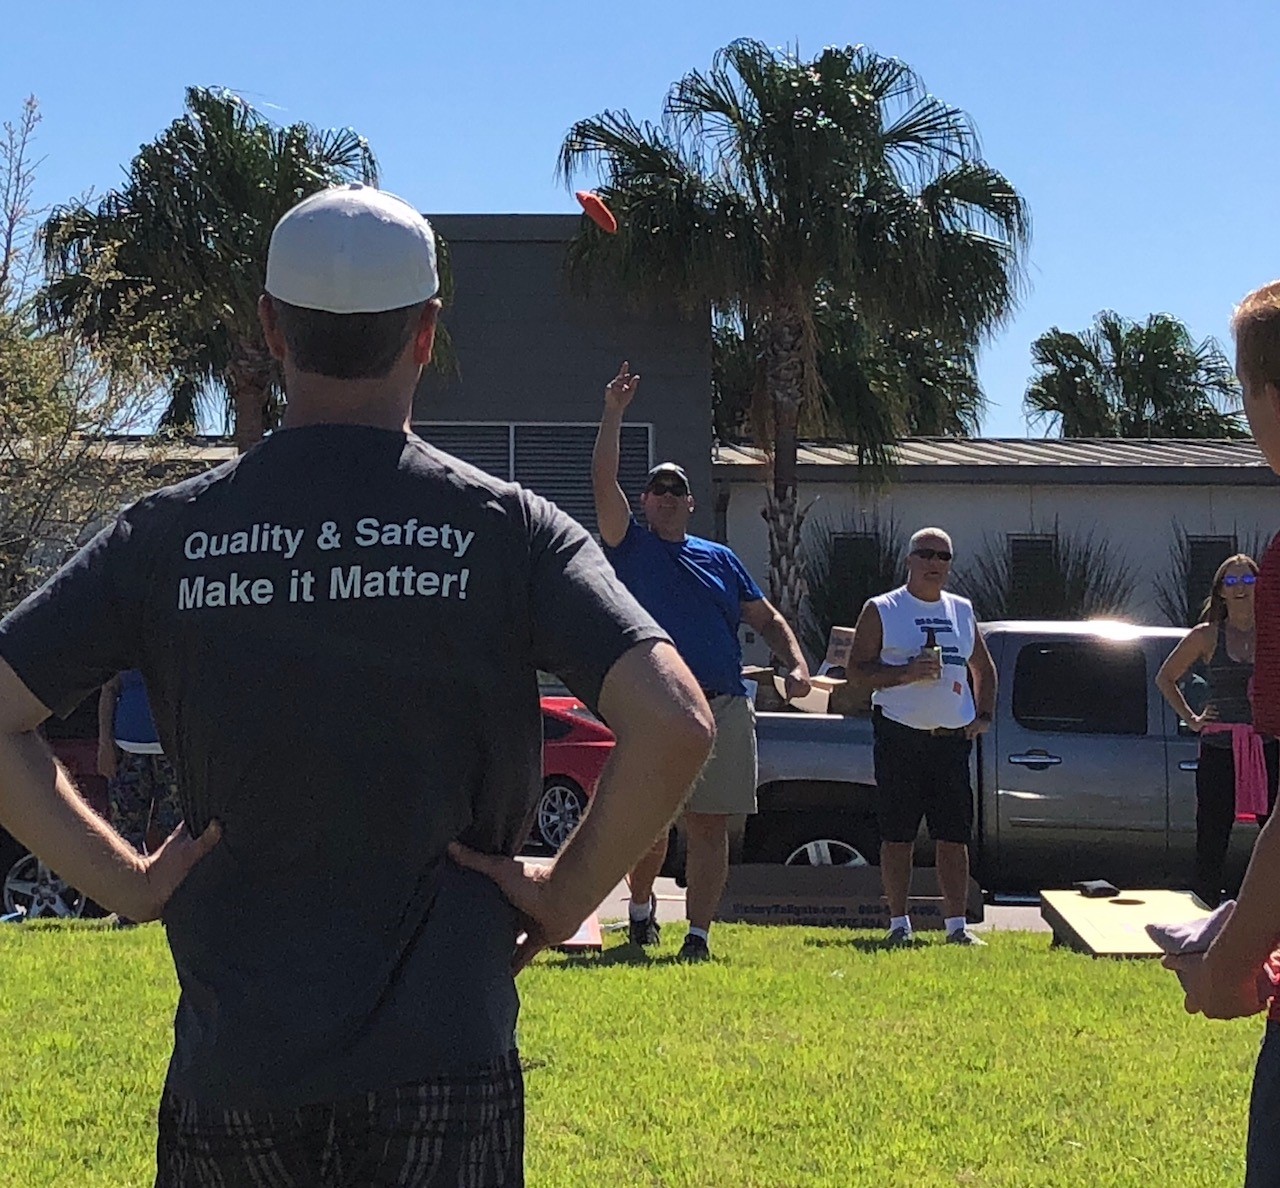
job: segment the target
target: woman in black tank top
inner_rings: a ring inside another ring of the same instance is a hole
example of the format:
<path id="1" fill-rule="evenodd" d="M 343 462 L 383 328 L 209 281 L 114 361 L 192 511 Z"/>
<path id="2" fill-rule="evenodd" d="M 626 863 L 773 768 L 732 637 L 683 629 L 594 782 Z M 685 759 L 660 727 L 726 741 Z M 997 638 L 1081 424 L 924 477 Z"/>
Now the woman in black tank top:
<path id="1" fill-rule="evenodd" d="M 1188 727 L 1200 736 L 1200 752 L 1196 776 L 1197 812 L 1196 857 L 1193 890 L 1208 906 L 1216 906 L 1223 896 L 1223 872 L 1237 807 L 1237 774 L 1231 726 L 1252 725 L 1250 690 L 1254 664 L 1254 591 L 1259 566 L 1248 556 L 1240 553 L 1224 562 L 1217 572 L 1201 621 L 1175 648 L 1156 677 L 1157 687 Z M 1194 714 L 1186 700 L 1180 684 L 1195 665 L 1203 665 L 1208 684 L 1208 697 L 1202 714 Z M 1263 739 L 1266 780 L 1267 815 L 1274 809 L 1280 767 L 1280 747 L 1275 739 Z M 1266 815 L 1257 817 L 1259 826 L 1265 822 Z"/>

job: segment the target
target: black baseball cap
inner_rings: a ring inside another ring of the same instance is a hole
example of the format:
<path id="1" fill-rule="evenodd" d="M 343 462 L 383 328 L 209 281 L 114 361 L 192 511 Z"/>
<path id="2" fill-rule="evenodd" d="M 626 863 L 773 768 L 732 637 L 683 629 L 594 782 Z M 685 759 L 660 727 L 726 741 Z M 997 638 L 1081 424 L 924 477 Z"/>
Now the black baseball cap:
<path id="1" fill-rule="evenodd" d="M 688 477 L 683 468 L 674 462 L 662 462 L 652 468 L 648 473 L 644 490 L 648 491 L 659 477 L 667 476 L 677 478 L 682 482 L 687 490 L 691 489 Z"/>

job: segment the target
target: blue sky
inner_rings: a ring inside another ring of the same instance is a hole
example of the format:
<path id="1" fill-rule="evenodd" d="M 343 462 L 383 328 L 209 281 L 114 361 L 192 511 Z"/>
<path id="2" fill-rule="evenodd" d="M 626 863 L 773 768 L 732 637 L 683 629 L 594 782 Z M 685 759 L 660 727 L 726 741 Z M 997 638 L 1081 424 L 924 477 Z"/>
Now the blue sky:
<path id="1" fill-rule="evenodd" d="M 980 375 L 992 405 L 984 431 L 1014 437 L 1027 431 L 1021 412 L 1032 338 L 1052 325 L 1079 330 L 1103 307 L 1137 318 L 1165 310 L 1226 343 L 1230 307 L 1248 289 L 1280 275 L 1280 76 L 1273 53 L 1280 42 L 1280 7 L 1267 0 L 1075 0 L 1066 4 L 869 0 L 840 3 L 683 0 L 599 7 L 567 3 L 411 4 L 388 0 L 178 4 L 153 0 L 66 0 L 55 7 L 25 3 L 8 7 L 0 41 L 0 118 L 13 118 L 29 92 L 42 103 L 40 202 L 112 187 L 134 151 L 180 113 L 186 84 L 232 86 L 276 119 L 355 127 L 368 137 L 381 161 L 383 184 L 431 213 L 576 211 L 577 207 L 552 175 L 557 149 L 573 121 L 611 107 L 653 118 L 669 85 L 689 69 L 706 67 L 715 49 L 740 35 L 815 52 L 825 44 L 858 42 L 911 63 L 934 94 L 972 114 L 987 156 L 1028 198 L 1034 221 L 1028 293 L 1018 316 L 984 349 Z"/>

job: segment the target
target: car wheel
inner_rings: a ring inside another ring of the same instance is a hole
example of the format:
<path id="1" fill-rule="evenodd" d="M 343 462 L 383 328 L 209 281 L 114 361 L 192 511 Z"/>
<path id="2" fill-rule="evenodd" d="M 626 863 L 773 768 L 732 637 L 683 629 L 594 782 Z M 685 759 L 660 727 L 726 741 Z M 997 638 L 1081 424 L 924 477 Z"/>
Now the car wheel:
<path id="1" fill-rule="evenodd" d="M 88 898 L 83 893 L 70 886 L 32 853 L 24 853 L 8 867 L 3 886 L 3 903 L 5 915 L 21 909 L 27 919 L 48 918 L 80 918 L 84 913 Z"/>
<path id="2" fill-rule="evenodd" d="M 559 850 L 577 825 L 587 807 L 587 796 L 578 784 L 567 777 L 549 777 L 544 784 L 544 791 L 538 803 L 536 815 L 536 826 L 539 837 L 544 844 L 555 852 Z"/>
<path id="3" fill-rule="evenodd" d="M 859 818 L 816 814 L 793 814 L 779 812 L 761 815 L 749 824 L 747 851 L 754 861 L 799 866 L 837 866 L 856 867 L 879 865 L 879 843 L 873 823 Z"/>

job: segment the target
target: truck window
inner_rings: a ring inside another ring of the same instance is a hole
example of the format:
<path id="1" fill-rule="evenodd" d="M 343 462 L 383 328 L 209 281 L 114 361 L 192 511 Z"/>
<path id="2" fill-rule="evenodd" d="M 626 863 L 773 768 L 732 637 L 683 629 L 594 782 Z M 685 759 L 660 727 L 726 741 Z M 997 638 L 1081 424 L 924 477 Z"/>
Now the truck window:
<path id="1" fill-rule="evenodd" d="M 1145 653 L 1139 647 L 1094 640 L 1072 640 L 1023 646 L 1016 661 L 1013 691 L 1013 716 L 1020 726 L 1035 731 L 1120 735 L 1145 735 L 1147 731 L 1147 678 Z"/>

